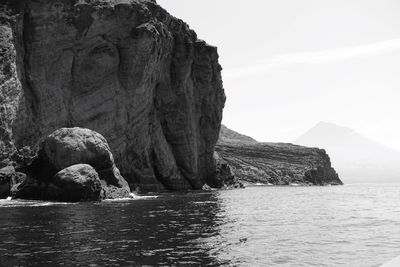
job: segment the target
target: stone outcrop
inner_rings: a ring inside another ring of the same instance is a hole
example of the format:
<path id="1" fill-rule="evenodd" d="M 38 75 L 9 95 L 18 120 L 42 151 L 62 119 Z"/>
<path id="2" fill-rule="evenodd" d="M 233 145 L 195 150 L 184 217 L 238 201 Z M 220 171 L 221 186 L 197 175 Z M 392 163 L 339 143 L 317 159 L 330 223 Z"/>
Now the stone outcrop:
<path id="1" fill-rule="evenodd" d="M 16 194 L 16 198 L 33 199 L 42 199 L 66 201 L 93 200 L 97 200 L 107 198 L 119 198 L 128 197 L 130 192 L 129 185 L 121 175 L 114 162 L 114 158 L 104 137 L 97 133 L 88 129 L 78 128 L 63 128 L 56 131 L 44 139 L 41 145 L 38 155 L 28 167 L 28 179 L 18 187 Z"/>
<path id="2" fill-rule="evenodd" d="M 0 199 L 4 199 L 13 195 L 16 191 L 18 186 L 26 179 L 26 175 L 22 173 L 18 172 L 16 172 L 15 168 L 12 166 L 7 166 L 5 167 L 0 169 Z"/>
<path id="3" fill-rule="evenodd" d="M 153 0 L 7 0 L 0 3 L 0 161 L 14 155 L 21 155 L 23 150 L 34 156 L 39 149 L 40 141 L 57 129 L 65 127 L 81 127 L 93 130 L 105 137 L 115 158 L 115 162 L 132 189 L 143 191 L 201 189 L 204 184 L 214 184 L 216 167 L 213 155 L 218 136 L 225 100 L 217 49 L 198 39 L 195 33 L 182 21 L 170 15 Z"/>
<path id="4" fill-rule="evenodd" d="M 215 183 L 211 185 L 215 188 L 224 188 L 228 189 L 237 188 L 244 188 L 243 184 L 239 181 L 238 177 L 234 175 L 234 173 L 230 165 L 229 165 L 216 151 L 214 155 L 216 162 L 216 178 L 214 182 Z"/>
<path id="5" fill-rule="evenodd" d="M 338 175 L 331 165 L 330 159 L 324 149 L 312 148 L 282 143 L 255 143 L 227 142 L 228 136 L 220 139 L 225 140 L 217 145 L 216 150 L 220 156 L 231 168 L 233 175 L 242 182 L 246 184 L 253 184 L 260 183 L 264 184 L 283 185 L 299 184 L 300 185 L 341 185 L 342 181 L 339 179 Z"/>

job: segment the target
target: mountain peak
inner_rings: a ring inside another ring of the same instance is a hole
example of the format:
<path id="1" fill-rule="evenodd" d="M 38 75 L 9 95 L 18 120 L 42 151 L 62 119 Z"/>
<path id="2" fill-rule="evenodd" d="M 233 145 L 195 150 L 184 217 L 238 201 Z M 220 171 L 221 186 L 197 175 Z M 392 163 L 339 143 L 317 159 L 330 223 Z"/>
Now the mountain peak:
<path id="1" fill-rule="evenodd" d="M 354 140 L 358 140 L 362 139 L 365 140 L 366 138 L 360 135 L 353 130 L 347 127 L 340 126 L 332 123 L 326 122 L 319 122 L 312 128 L 304 134 L 294 141 L 294 143 L 309 146 L 326 147 L 328 143 L 330 145 L 336 145 L 343 144 L 344 141 L 349 139 Z"/>
<path id="2" fill-rule="evenodd" d="M 345 132 L 349 133 L 353 133 L 355 131 L 352 129 L 344 126 L 340 126 L 336 124 L 329 122 L 328 122 L 323 121 L 319 122 L 309 131 L 317 129 L 326 130 L 332 130 Z"/>

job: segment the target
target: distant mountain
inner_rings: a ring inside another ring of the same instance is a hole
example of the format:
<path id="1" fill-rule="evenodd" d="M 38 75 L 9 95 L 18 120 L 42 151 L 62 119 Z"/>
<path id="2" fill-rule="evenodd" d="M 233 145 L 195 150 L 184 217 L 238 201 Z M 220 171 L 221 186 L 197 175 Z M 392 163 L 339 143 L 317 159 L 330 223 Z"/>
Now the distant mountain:
<path id="1" fill-rule="evenodd" d="M 331 123 L 321 122 L 294 141 L 295 144 L 314 147 L 324 148 L 330 156 L 333 165 L 345 183 L 358 182 L 400 182 L 400 151 L 395 150 L 365 137 L 349 128 L 343 127 Z"/>
<path id="2" fill-rule="evenodd" d="M 228 128 L 224 125 L 221 125 L 221 127 L 219 139 L 218 143 L 223 144 L 234 144 L 238 143 L 245 144 L 253 144 L 257 143 L 257 141 L 251 137 L 241 134 L 232 130 Z"/>

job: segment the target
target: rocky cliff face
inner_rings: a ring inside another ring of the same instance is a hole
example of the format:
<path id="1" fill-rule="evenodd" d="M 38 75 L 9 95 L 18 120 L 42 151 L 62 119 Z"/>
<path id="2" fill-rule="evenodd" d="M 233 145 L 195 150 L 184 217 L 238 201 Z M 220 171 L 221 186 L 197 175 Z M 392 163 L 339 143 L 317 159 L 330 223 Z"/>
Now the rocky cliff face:
<path id="1" fill-rule="evenodd" d="M 224 161 L 230 165 L 232 172 L 236 178 L 246 184 L 262 183 L 266 184 L 268 183 L 276 185 L 304 184 L 317 185 L 341 185 L 342 183 L 337 174 L 331 165 L 330 159 L 325 150 L 316 148 L 311 148 L 289 144 L 279 143 L 257 143 L 227 142 L 230 138 L 221 131 L 220 141 L 216 148 L 217 152 Z"/>
<path id="2" fill-rule="evenodd" d="M 0 161 L 10 158 L 21 158 L 21 154 L 36 154 L 40 140 L 60 127 L 83 127 L 99 132 L 107 139 L 115 159 L 115 163 L 131 186 L 144 191 L 168 189 L 172 190 L 199 189 L 206 183 L 213 184 L 215 173 L 214 146 L 217 141 L 225 98 L 218 60 L 217 49 L 198 39 L 195 33 L 182 21 L 173 17 L 153 1 L 147 0 L 11 0 L 0 3 Z"/>

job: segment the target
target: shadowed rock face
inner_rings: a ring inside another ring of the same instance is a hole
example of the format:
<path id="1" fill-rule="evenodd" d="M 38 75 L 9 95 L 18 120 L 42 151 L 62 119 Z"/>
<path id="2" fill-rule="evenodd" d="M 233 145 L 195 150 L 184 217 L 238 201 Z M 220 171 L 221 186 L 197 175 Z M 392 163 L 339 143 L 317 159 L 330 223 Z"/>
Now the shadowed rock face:
<path id="1" fill-rule="evenodd" d="M 16 172 L 14 167 L 12 166 L 6 166 L 8 167 L 1 168 L 0 171 L 0 199 L 4 199 L 13 195 L 17 189 L 18 185 L 19 185 L 26 179 L 26 175 L 22 173 Z"/>
<path id="2" fill-rule="evenodd" d="M 45 138 L 41 145 L 37 156 L 28 167 L 28 177 L 22 184 L 18 186 L 15 197 L 25 199 L 40 199 L 64 201 L 97 200 L 106 198 L 108 199 L 129 197 L 130 190 L 127 182 L 121 175 L 115 164 L 113 156 L 105 138 L 98 133 L 87 129 L 75 127 L 76 128 L 61 128 Z"/>
<path id="3" fill-rule="evenodd" d="M 215 188 L 219 188 L 220 187 L 229 189 L 236 188 L 243 188 L 244 186 L 239 180 L 237 176 L 235 176 L 231 166 L 216 152 L 215 151 L 216 167 L 217 167 L 216 172 L 216 178 L 214 184 L 210 185 Z"/>
<path id="4" fill-rule="evenodd" d="M 227 142 L 230 138 L 221 132 L 220 140 L 224 140 L 217 145 L 216 150 L 219 155 L 224 161 L 230 165 L 233 174 L 241 181 L 245 183 L 268 183 L 276 185 L 302 184 L 325 185 L 341 185 L 342 183 L 336 172 L 332 167 L 329 157 L 323 149 L 311 148 L 289 144 L 279 143 L 244 143 L 239 141 L 233 142 Z"/>
<path id="5" fill-rule="evenodd" d="M 217 141 L 225 98 L 218 60 L 217 49 L 198 39 L 195 33 L 184 22 L 171 16 L 153 1 L 140 0 L 38 0 L 15 1 L 11 0 L 8 10 L 2 0 L 0 11 L 0 48 L 2 55 L 0 63 L 0 144 L 1 160 L 16 154 L 23 148 L 34 153 L 38 150 L 39 141 L 60 127 L 84 127 L 98 132 L 106 138 L 114 156 L 116 165 L 132 187 L 145 191 L 200 189 L 205 183 L 212 184 L 215 178 L 214 146 Z"/>

